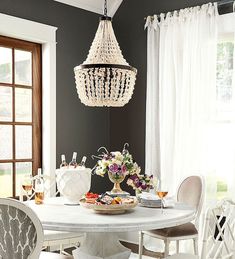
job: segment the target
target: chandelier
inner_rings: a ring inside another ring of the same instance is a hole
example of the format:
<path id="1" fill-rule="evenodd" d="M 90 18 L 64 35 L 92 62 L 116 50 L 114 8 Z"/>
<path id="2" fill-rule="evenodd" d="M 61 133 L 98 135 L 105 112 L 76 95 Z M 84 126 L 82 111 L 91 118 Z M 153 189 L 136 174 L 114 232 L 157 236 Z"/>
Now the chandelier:
<path id="1" fill-rule="evenodd" d="M 120 107 L 128 103 L 132 96 L 136 78 L 137 70 L 129 65 L 123 56 L 120 48 L 115 36 L 112 26 L 111 18 L 107 16 L 107 0 L 105 0 L 104 7 L 104 15 L 100 19 L 100 23 L 86 60 L 80 65 L 74 68 L 74 70 L 78 95 L 82 103 L 88 106 L 97 106 Z"/>

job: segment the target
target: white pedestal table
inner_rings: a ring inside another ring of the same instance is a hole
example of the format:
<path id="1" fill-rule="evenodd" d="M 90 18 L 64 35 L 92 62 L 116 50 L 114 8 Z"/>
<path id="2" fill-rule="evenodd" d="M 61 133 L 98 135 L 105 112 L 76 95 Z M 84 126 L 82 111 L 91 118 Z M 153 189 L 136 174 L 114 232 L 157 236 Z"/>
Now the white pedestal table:
<path id="1" fill-rule="evenodd" d="M 60 198 L 50 198 L 46 200 L 43 205 L 36 205 L 32 201 L 27 204 L 34 210 L 41 221 L 44 229 L 49 230 L 75 232 L 83 232 L 87 234 L 84 241 L 79 248 L 75 250 L 73 255 L 75 259 L 127 259 L 130 257 L 131 251 L 120 244 L 118 237 L 118 233 L 122 232 L 158 229 L 175 226 L 189 222 L 193 220 L 195 212 L 193 209 L 186 206 L 178 205 L 174 208 L 166 208 L 161 214 L 161 210 L 156 208 L 149 208 L 138 206 L 134 209 L 128 211 L 124 214 L 116 215 L 111 215 L 97 214 L 92 210 L 84 208 L 78 205 L 74 206 L 64 205 L 65 201 L 62 197 Z"/>

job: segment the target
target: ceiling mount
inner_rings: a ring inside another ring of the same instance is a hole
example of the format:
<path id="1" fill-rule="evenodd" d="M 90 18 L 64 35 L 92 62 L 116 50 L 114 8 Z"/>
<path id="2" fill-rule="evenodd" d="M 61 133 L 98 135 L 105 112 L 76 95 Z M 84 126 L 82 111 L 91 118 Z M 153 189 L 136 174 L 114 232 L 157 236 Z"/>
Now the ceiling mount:
<path id="1" fill-rule="evenodd" d="M 53 0 L 62 3 L 79 8 L 96 13 L 101 14 L 103 14 L 103 0 Z M 116 12 L 121 4 L 123 0 L 108 0 L 107 3 L 107 9 L 109 10 L 107 14 L 107 15 L 113 17 Z"/>

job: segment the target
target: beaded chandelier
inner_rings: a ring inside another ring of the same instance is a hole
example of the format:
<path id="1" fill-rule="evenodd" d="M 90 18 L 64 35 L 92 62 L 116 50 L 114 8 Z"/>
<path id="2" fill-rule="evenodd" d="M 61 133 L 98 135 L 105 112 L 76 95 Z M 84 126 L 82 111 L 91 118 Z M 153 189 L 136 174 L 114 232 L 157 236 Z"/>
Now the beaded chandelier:
<path id="1" fill-rule="evenodd" d="M 88 106 L 97 106 L 120 107 L 128 103 L 132 96 L 136 78 L 137 70 L 129 65 L 123 56 L 120 48 L 115 36 L 112 26 L 111 18 L 107 16 L 107 0 L 105 0 L 104 16 L 100 17 L 100 23 L 86 60 L 80 65 L 74 68 L 74 70 L 78 95 L 82 103 Z"/>

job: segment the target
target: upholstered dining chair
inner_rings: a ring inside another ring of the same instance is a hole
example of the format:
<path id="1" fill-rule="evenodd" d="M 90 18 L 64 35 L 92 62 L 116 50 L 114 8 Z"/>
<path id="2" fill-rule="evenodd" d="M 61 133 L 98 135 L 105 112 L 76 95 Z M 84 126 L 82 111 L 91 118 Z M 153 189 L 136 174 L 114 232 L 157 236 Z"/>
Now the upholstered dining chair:
<path id="1" fill-rule="evenodd" d="M 51 246 L 55 247 L 59 247 L 60 253 L 64 253 L 64 248 L 69 247 L 77 247 L 80 243 L 84 237 L 84 233 L 69 232 L 61 231 L 44 230 L 44 241 L 43 246 L 47 248 L 47 251 L 50 251 Z M 49 176 L 44 176 L 45 186 L 45 188 L 44 193 L 46 197 L 50 197 L 53 192 L 53 189 L 56 189 L 56 179 Z M 25 191 L 21 185 L 20 201 L 23 201 L 24 199 L 29 200 L 34 199 L 34 192 L 32 189 L 32 193 L 28 195 Z M 54 194 L 54 195 L 58 195 L 58 191 Z"/>
<path id="2" fill-rule="evenodd" d="M 169 253 L 169 246 L 171 241 L 176 241 L 176 249 L 179 254 L 179 240 L 185 240 L 192 239 L 193 241 L 195 254 L 198 254 L 198 225 L 199 217 L 201 212 L 204 199 L 205 187 L 204 180 L 205 179 L 201 176 L 194 175 L 196 176 L 190 176 L 184 179 L 181 183 L 178 188 L 176 200 L 178 202 L 186 204 L 196 209 L 195 217 L 194 222 L 190 222 L 185 224 L 173 227 L 166 228 L 155 230 L 145 231 L 139 232 L 139 258 L 142 259 L 143 243 L 143 239 L 145 234 L 151 237 L 159 239 L 164 241 L 165 247 L 164 253 L 164 257 L 167 257 Z"/>
<path id="3" fill-rule="evenodd" d="M 19 201 L 7 198 L 0 198 L 0 230 L 1 228 L 0 237 L 0 258 L 3 259 L 66 259 L 70 259 L 74 257 L 70 256 L 65 256 L 60 254 L 45 252 L 41 252 L 42 247 L 43 243 L 43 229 L 40 221 L 32 209 L 27 206 Z"/>
<path id="4" fill-rule="evenodd" d="M 216 206 L 208 209 L 206 215 L 204 224 L 203 237 L 202 251 L 200 256 L 196 255 L 186 254 L 178 254 L 167 257 L 166 259 L 228 259 L 235 259 L 235 203 L 230 200 L 224 200 Z"/>

